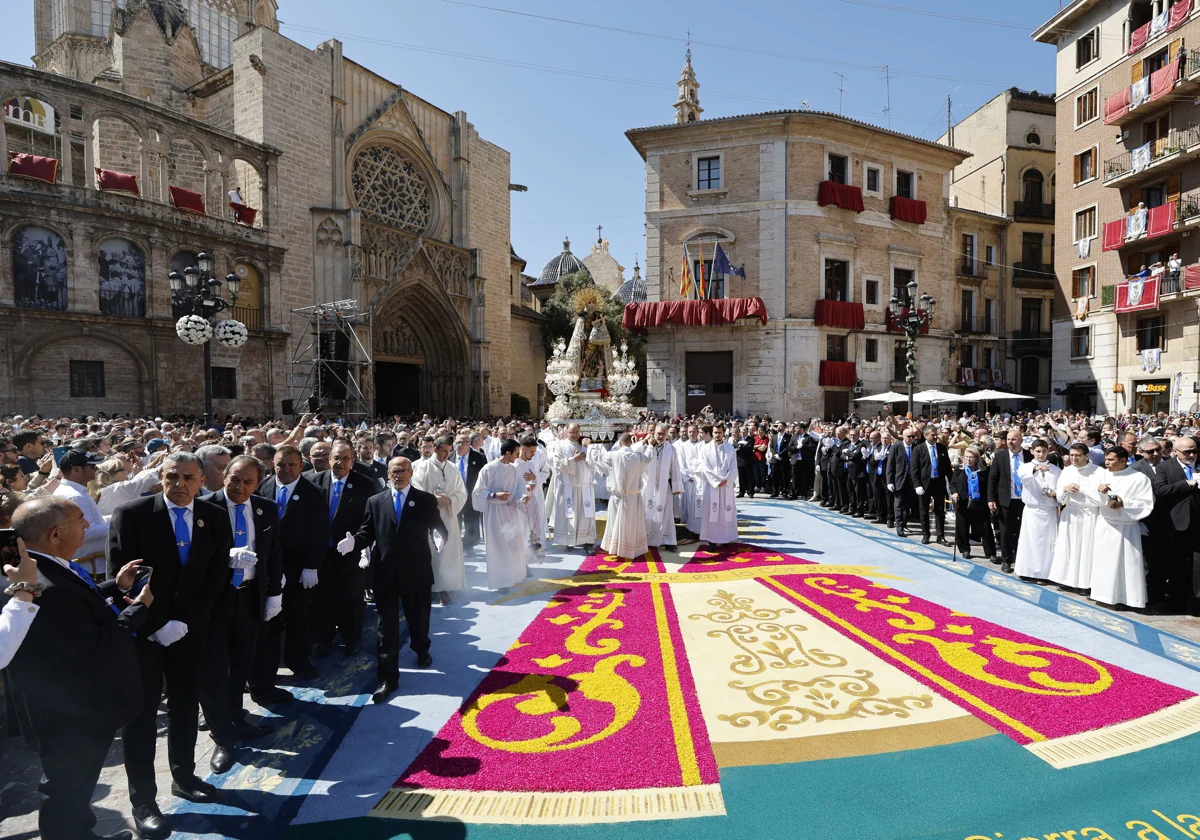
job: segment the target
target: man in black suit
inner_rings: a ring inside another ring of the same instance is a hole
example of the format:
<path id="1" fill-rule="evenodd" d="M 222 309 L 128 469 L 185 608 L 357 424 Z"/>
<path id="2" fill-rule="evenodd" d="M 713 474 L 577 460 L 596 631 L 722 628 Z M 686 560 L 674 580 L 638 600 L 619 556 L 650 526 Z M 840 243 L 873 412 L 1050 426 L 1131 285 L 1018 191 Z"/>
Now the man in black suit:
<path id="1" fill-rule="evenodd" d="M 928 544 L 931 538 L 930 517 L 930 507 L 932 507 L 938 544 L 949 545 L 945 538 L 945 502 L 947 495 L 947 482 L 952 476 L 952 468 L 946 447 L 937 440 L 937 429 L 931 422 L 924 429 L 924 443 L 918 445 L 913 452 L 913 464 L 917 485 L 916 490 L 922 530 L 922 544 Z"/>
<path id="2" fill-rule="evenodd" d="M 987 497 L 989 510 L 999 520 L 1000 548 L 1002 572 L 1012 573 L 1024 504 L 1020 497 L 1018 480 L 1014 467 L 1031 460 L 1033 455 L 1022 448 L 1023 435 L 1018 428 L 1010 428 L 1006 435 L 1006 448 L 996 452 L 989 472 Z"/>
<path id="3" fill-rule="evenodd" d="M 339 631 L 342 636 L 347 658 L 356 655 L 360 647 L 365 609 L 365 569 L 359 567 L 358 557 L 347 558 L 340 555 L 334 545 L 337 535 L 356 532 L 362 524 L 367 500 L 377 492 L 373 481 L 353 472 L 354 454 L 351 444 L 338 440 L 332 445 L 330 453 L 331 469 L 308 476 L 324 500 L 330 533 L 320 582 L 312 613 L 316 655 L 323 656 L 332 651 L 334 639 Z"/>
<path id="4" fill-rule="evenodd" d="M 771 493 L 771 498 L 777 498 L 781 495 L 787 495 L 791 484 L 791 478 L 790 447 L 792 435 L 785 430 L 782 423 L 776 423 L 774 430 L 770 437 L 770 441 L 767 453 L 767 461 L 770 471 L 769 477 Z"/>
<path id="5" fill-rule="evenodd" d="M 318 581 L 330 537 L 330 525 L 324 499 L 318 488 L 302 475 L 303 461 L 299 448 L 284 444 L 277 449 L 274 460 L 275 475 L 268 478 L 258 487 L 257 495 L 274 500 L 280 513 L 279 537 L 284 575 L 282 616 L 267 622 L 256 658 L 250 685 L 252 699 L 261 704 L 288 702 L 294 699 L 290 693 L 276 686 L 276 673 L 282 645 L 283 663 L 301 680 L 316 678 L 318 672 L 309 659 L 312 646 L 310 619 L 312 592 Z"/>
<path id="6" fill-rule="evenodd" d="M 252 669 L 258 639 L 264 624 L 282 610 L 282 561 L 278 539 L 278 513 L 274 501 L 251 495 L 261 482 L 261 468 L 258 461 L 248 455 L 234 457 L 225 468 L 224 487 L 208 499 L 227 511 L 233 533 L 228 586 L 224 587 L 217 606 L 208 644 L 214 682 L 226 688 L 228 722 L 238 738 L 253 739 L 273 731 L 273 727 L 250 724 L 243 706 L 243 694 Z M 215 773 L 226 773 L 233 763 L 231 745 L 218 743 L 210 762 Z"/>
<path id="7" fill-rule="evenodd" d="M 453 460 L 464 481 L 469 499 L 477 481 L 479 473 L 488 463 L 485 455 L 471 447 L 470 436 L 461 433 L 455 440 L 456 452 Z M 464 551 L 472 548 L 482 540 L 482 516 L 469 502 L 458 515 L 464 530 L 463 543 Z"/>
<path id="8" fill-rule="evenodd" d="M 808 500 L 813 494 L 816 460 L 819 442 L 817 437 L 808 433 L 808 424 L 800 423 L 796 434 L 792 439 L 790 450 L 792 460 L 793 490 L 793 497 Z"/>
<path id="9" fill-rule="evenodd" d="M 370 478 L 376 482 L 378 491 L 386 489 L 386 465 L 374 459 L 373 454 L 375 450 L 374 443 L 368 438 L 362 438 L 356 443 L 357 459 L 354 466 L 354 470 Z"/>
<path id="10" fill-rule="evenodd" d="M 1170 548 L 1172 527 L 1166 505 L 1157 501 L 1149 516 L 1142 520 L 1147 532 L 1141 537 L 1144 560 L 1147 572 L 1147 593 L 1148 605 L 1154 603 L 1156 611 L 1171 608 L 1181 612 L 1190 602 L 1191 572 L 1189 565 L 1185 587 L 1175 587 L 1170 584 L 1171 579 L 1180 576 L 1173 567 L 1174 555 Z M 1138 460 L 1129 462 L 1130 468 L 1145 475 L 1153 486 L 1163 463 L 1162 443 L 1155 437 L 1147 435 L 1137 441 Z"/>
<path id="11" fill-rule="evenodd" d="M 889 447 L 884 444 L 882 434 L 878 429 L 871 432 L 869 445 L 866 451 L 866 462 L 867 482 L 871 499 L 871 514 L 876 524 L 886 524 L 888 519 L 894 516 L 888 497 L 886 471 L 886 459 Z"/>
<path id="12" fill-rule="evenodd" d="M 1155 609 L 1185 609 L 1196 615 L 1197 600 L 1200 596 L 1200 489 L 1200 470 L 1197 466 L 1197 443 L 1192 437 L 1175 438 L 1172 457 L 1158 464 L 1153 482 L 1156 510 L 1160 508 L 1164 511 L 1164 538 L 1159 545 L 1168 558 L 1160 561 L 1167 569 L 1165 588 L 1159 604 L 1152 604 Z M 1152 564 L 1156 561 L 1146 556 Z"/>
<path id="13" fill-rule="evenodd" d="M 392 457 L 405 457 L 414 462 L 420 459 L 420 453 L 418 449 L 411 445 L 411 435 L 407 430 L 403 430 L 398 433 L 396 444 L 392 451 Z"/>
<path id="14" fill-rule="evenodd" d="M 429 630 L 432 598 L 433 575 L 430 537 L 436 531 L 443 539 L 448 535 L 434 496 L 411 486 L 412 464 L 408 458 L 396 457 L 389 462 L 390 489 L 374 496 L 368 502 L 363 520 L 356 533 L 347 533 L 336 548 L 348 560 L 357 560 L 362 549 L 371 546 L 369 560 L 374 572 L 376 603 L 379 614 L 378 635 L 378 676 L 380 683 L 372 698 L 375 703 L 384 703 L 398 687 L 399 609 L 402 605 L 409 631 L 411 648 L 417 655 L 419 667 L 431 666 Z"/>
<path id="15" fill-rule="evenodd" d="M 887 457 L 887 466 L 885 472 L 887 479 L 887 491 L 894 493 L 894 512 L 897 536 L 907 537 L 906 527 L 911 516 L 917 513 L 918 499 L 916 492 L 916 475 L 913 461 L 917 447 L 917 430 L 912 425 L 903 430 L 901 442 L 894 443 Z"/>
<path id="16" fill-rule="evenodd" d="M 91 837 L 96 821 L 90 802 L 116 730 L 130 722 L 142 707 L 143 695 L 133 634 L 145 626 L 153 600 L 149 585 L 144 585 L 133 600 L 124 598 L 120 589 L 132 589 L 137 561 L 122 566 L 115 578 L 97 586 L 85 570 L 70 561 L 83 543 L 87 524 L 80 508 L 67 498 L 43 497 L 23 503 L 13 514 L 13 526 L 37 566 L 36 599 L 39 613 L 7 669 L 11 685 L 32 727 L 42 764 L 39 828 L 44 840 L 72 840 Z"/>
<path id="17" fill-rule="evenodd" d="M 109 577 L 115 577 L 128 562 L 141 558 L 145 567 L 152 568 L 156 597 L 136 644 L 144 694 L 141 713 L 123 729 L 125 761 L 135 826 L 142 837 L 159 838 L 170 832 L 156 802 L 157 789 L 154 764 L 157 730 L 156 719 L 165 681 L 169 698 L 168 743 L 173 795 L 197 802 L 216 801 L 218 790 L 194 775 L 199 698 L 214 709 L 214 718 L 209 721 L 211 734 L 218 743 L 231 745 L 234 735 L 219 712 L 221 702 L 209 680 L 204 655 L 217 601 L 229 580 L 229 553 L 234 538 L 224 509 L 198 497 L 204 478 L 201 460 L 190 452 L 174 452 L 165 459 L 161 471 L 163 492 L 119 506 L 111 518 L 107 552 Z"/>
<path id="18" fill-rule="evenodd" d="M 858 428 L 851 428 L 847 434 L 847 444 L 842 449 L 842 455 L 845 465 L 846 484 L 848 489 L 848 505 L 846 512 L 856 518 L 865 518 L 869 509 L 867 471 L 867 448 L 859 438 Z"/>

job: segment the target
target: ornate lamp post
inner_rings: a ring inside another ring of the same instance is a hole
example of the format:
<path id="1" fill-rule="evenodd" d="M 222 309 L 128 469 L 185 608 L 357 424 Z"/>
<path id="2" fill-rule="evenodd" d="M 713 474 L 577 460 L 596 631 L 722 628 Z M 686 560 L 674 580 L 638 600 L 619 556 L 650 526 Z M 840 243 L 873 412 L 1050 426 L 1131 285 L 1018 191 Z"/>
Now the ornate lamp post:
<path id="1" fill-rule="evenodd" d="M 180 339 L 190 345 L 203 345 L 205 416 L 206 426 L 212 422 L 212 372 L 210 339 L 215 335 L 217 341 L 226 346 L 239 347 L 248 339 L 248 331 L 245 325 L 233 319 L 217 319 L 217 314 L 235 305 L 240 286 L 240 279 L 232 272 L 224 278 L 232 299 L 228 301 L 221 297 L 221 280 L 212 274 L 214 265 L 211 254 L 201 251 L 197 256 L 197 265 L 186 267 L 182 274 L 173 270 L 168 276 L 174 305 L 181 309 L 190 309 L 190 314 L 183 315 L 176 323 L 176 332 Z"/>
<path id="2" fill-rule="evenodd" d="M 902 329 L 906 337 L 906 380 L 908 388 L 908 412 L 911 417 L 914 413 L 914 388 L 917 374 L 916 367 L 916 342 L 921 330 L 929 327 L 936 301 L 933 297 L 925 293 L 917 297 L 917 283 L 914 278 L 907 285 L 904 300 L 893 294 L 889 302 L 896 313 L 893 317 L 893 322 Z"/>

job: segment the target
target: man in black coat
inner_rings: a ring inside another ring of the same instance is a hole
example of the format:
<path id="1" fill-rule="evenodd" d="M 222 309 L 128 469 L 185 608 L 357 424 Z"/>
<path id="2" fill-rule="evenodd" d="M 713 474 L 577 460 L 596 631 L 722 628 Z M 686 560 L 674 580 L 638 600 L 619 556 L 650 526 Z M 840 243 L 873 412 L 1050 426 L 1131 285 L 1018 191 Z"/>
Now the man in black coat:
<path id="1" fill-rule="evenodd" d="M 767 454 L 767 462 L 769 466 L 770 496 L 775 499 L 782 495 L 788 495 L 791 483 L 790 447 L 793 434 L 785 430 L 782 423 L 776 423 L 774 430 L 770 437 L 770 441 Z"/>
<path id="2" fill-rule="evenodd" d="M 982 466 L 977 450 L 969 446 L 963 453 L 963 466 L 956 471 L 951 480 L 951 497 L 955 505 L 955 537 L 958 549 L 964 558 L 971 557 L 970 538 L 972 532 L 978 534 L 982 542 L 984 557 L 989 560 L 995 560 L 995 545 L 988 506 L 987 488 L 989 468 Z"/>
<path id="3" fill-rule="evenodd" d="M 373 481 L 353 472 L 354 456 L 353 447 L 344 441 L 336 441 L 330 449 L 331 469 L 308 476 L 324 500 L 330 525 L 330 535 L 312 614 L 317 656 L 330 653 L 337 633 L 341 632 L 347 658 L 356 655 L 360 647 L 365 609 L 365 569 L 359 567 L 358 557 L 345 558 L 334 548 L 339 535 L 356 532 L 362 526 L 367 500 L 377 492 Z"/>
<path id="4" fill-rule="evenodd" d="M 922 544 L 929 544 L 931 535 L 930 520 L 930 507 L 932 507 L 938 544 L 949 545 L 945 538 L 945 502 L 947 494 L 947 484 L 952 474 L 952 468 L 946 447 L 937 440 L 937 427 L 929 423 L 925 429 L 925 441 L 914 448 L 912 465 L 916 477 L 918 502 L 922 531 Z"/>
<path id="5" fill-rule="evenodd" d="M 376 602 L 379 615 L 377 673 L 380 683 L 372 698 L 375 703 L 384 703 L 398 687 L 399 610 L 402 605 L 410 636 L 410 645 L 423 669 L 431 665 L 429 626 L 431 612 L 433 577 L 430 538 L 436 531 L 443 539 L 448 535 L 434 496 L 411 486 L 412 464 L 408 458 L 396 457 L 389 462 L 390 489 L 372 497 L 367 504 L 364 518 L 356 533 L 349 533 L 338 543 L 337 550 L 349 560 L 357 560 L 362 549 L 371 547 L 369 558 L 374 573 Z"/>
<path id="6" fill-rule="evenodd" d="M 886 470 L 889 446 L 884 444 L 882 434 L 878 429 L 871 432 L 869 445 L 866 451 L 866 462 L 867 482 L 871 499 L 871 513 L 876 524 L 887 524 L 889 520 L 894 520 L 894 514 L 886 488 L 887 481 Z"/>
<path id="7" fill-rule="evenodd" d="M 205 480 L 200 459 L 190 452 L 174 452 L 165 459 L 161 471 L 163 493 L 118 506 L 110 522 L 107 553 L 109 577 L 115 577 L 128 562 L 139 559 L 153 571 L 155 598 L 147 621 L 136 642 L 144 695 L 141 713 L 123 729 L 125 763 L 135 826 L 142 837 L 159 838 L 170 832 L 156 802 L 155 758 L 158 708 L 163 695 L 164 678 L 169 696 L 168 743 L 173 795 L 197 802 L 216 801 L 217 789 L 194 775 L 199 698 L 216 710 L 216 688 L 206 679 L 211 672 L 204 664 L 209 632 L 218 599 L 229 580 L 229 553 L 234 538 L 225 509 L 197 497 Z M 211 734 L 218 743 L 231 745 L 234 737 L 219 713 L 209 722 Z"/>
<path id="8" fill-rule="evenodd" d="M 250 682 L 252 699 L 261 704 L 288 702 L 294 698 L 290 693 L 276 686 L 276 673 L 282 646 L 283 662 L 298 679 L 312 679 L 318 675 L 309 658 L 313 641 L 310 625 L 311 594 L 319 579 L 330 537 L 330 525 L 323 495 L 302 473 L 303 461 L 299 448 L 285 444 L 277 449 L 274 459 L 275 475 L 266 479 L 259 487 L 255 494 L 274 501 L 280 513 L 279 537 L 285 582 L 283 588 L 283 611 L 280 617 L 267 621 L 260 641 Z"/>
<path id="9" fill-rule="evenodd" d="M 1174 554 L 1171 550 L 1172 528 L 1166 505 L 1157 501 L 1149 516 L 1142 521 L 1148 531 L 1142 535 L 1142 546 L 1147 575 L 1147 599 L 1156 609 L 1181 611 L 1186 608 L 1190 600 L 1191 576 L 1190 563 L 1187 572 L 1185 586 L 1179 587 L 1171 585 L 1171 579 L 1181 577 L 1174 567 Z M 1138 460 L 1129 462 L 1130 468 L 1145 475 L 1153 487 L 1163 462 L 1162 445 L 1157 438 L 1147 435 L 1137 441 Z"/>
<path id="10" fill-rule="evenodd" d="M 867 458 L 868 448 L 860 438 L 857 428 L 851 428 L 847 434 L 848 444 L 843 447 L 842 456 L 846 466 L 845 473 L 848 492 L 848 506 L 846 512 L 857 518 L 865 518 L 869 509 L 867 470 Z"/>
<path id="11" fill-rule="evenodd" d="M 793 497 L 807 500 L 812 497 L 815 477 L 816 458 L 819 444 L 818 438 L 808 432 L 808 424 L 800 423 L 790 445 L 793 481 L 792 492 Z"/>
<path id="12" fill-rule="evenodd" d="M 1200 470 L 1197 466 L 1197 445 L 1194 439 L 1187 437 L 1177 437 L 1174 444 L 1174 456 L 1158 464 L 1153 484 L 1155 495 L 1155 509 L 1162 508 L 1164 515 L 1164 538 L 1160 547 L 1167 553 L 1168 584 L 1163 596 L 1163 603 L 1155 608 L 1188 609 L 1195 615 L 1197 603 L 1196 599 L 1200 597 L 1200 489 Z"/>
<path id="13" fill-rule="evenodd" d="M 459 434 L 456 438 L 453 460 L 463 479 L 469 499 L 477 481 L 479 473 L 487 463 L 487 458 L 483 453 L 472 448 L 470 438 L 467 434 Z M 463 539 L 464 551 L 472 548 L 482 540 L 482 515 L 468 502 L 458 516 L 464 532 Z"/>
<path id="14" fill-rule="evenodd" d="M 119 590 L 133 587 L 136 561 L 122 567 L 114 579 L 97 586 L 83 569 L 69 560 L 83 544 L 86 522 L 80 508 L 68 499 L 44 496 L 24 503 L 13 514 L 13 526 L 37 565 L 37 586 L 44 587 L 36 597 L 38 615 L 6 671 L 19 704 L 23 706 L 37 740 L 43 775 L 39 790 L 41 802 L 39 829 L 44 840 L 70 840 L 91 837 L 96 821 L 90 802 L 116 730 L 130 722 L 142 709 L 143 693 L 133 635 L 144 627 L 154 598 L 147 584 L 128 602 Z"/>
<path id="15" fill-rule="evenodd" d="M 887 458 L 887 466 L 885 472 L 887 479 L 887 491 L 894 493 L 894 515 L 897 535 L 903 537 L 907 536 L 906 528 L 910 517 L 917 514 L 918 498 L 915 492 L 916 478 L 913 461 L 917 447 L 917 430 L 910 425 L 903 430 L 902 441 L 893 444 Z"/>
<path id="16" fill-rule="evenodd" d="M 227 704 L 225 711 L 238 738 L 254 739 L 273 731 L 272 727 L 250 725 L 243 704 L 243 694 L 252 670 L 257 643 L 266 622 L 282 610 L 282 560 L 278 539 L 278 513 L 274 501 L 251 495 L 261 482 L 261 465 L 253 457 L 242 455 L 234 457 L 225 468 L 224 489 L 213 494 L 208 500 L 227 511 L 233 533 L 228 586 L 224 587 L 218 603 L 208 645 L 214 680 L 226 689 Z M 229 745 L 218 744 L 210 761 L 214 772 L 224 773 L 232 766 L 233 758 Z"/>
<path id="17" fill-rule="evenodd" d="M 1006 448 L 998 450 L 994 455 L 988 478 L 988 508 L 999 522 L 1000 548 L 1002 571 L 1012 573 L 1024 504 L 1017 491 L 1017 481 L 1013 467 L 1032 460 L 1032 455 L 1022 447 L 1023 436 L 1019 428 L 1010 428 L 1006 435 Z"/>

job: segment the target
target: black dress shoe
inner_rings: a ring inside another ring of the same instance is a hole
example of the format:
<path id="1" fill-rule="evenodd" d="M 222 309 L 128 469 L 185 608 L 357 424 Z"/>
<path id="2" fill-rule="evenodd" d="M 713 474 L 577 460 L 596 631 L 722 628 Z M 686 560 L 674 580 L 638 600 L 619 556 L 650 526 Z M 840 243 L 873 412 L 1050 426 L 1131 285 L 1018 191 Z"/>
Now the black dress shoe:
<path id="1" fill-rule="evenodd" d="M 427 652 L 418 655 L 417 662 L 419 668 L 429 668 L 433 663 L 433 657 Z"/>
<path id="2" fill-rule="evenodd" d="M 227 746 L 217 745 L 210 758 L 210 766 L 213 772 L 219 775 L 226 773 L 231 769 L 234 763 L 233 749 Z"/>
<path id="3" fill-rule="evenodd" d="M 155 803 L 133 809 L 132 815 L 136 831 L 139 837 L 149 840 L 159 840 L 170 835 L 171 831 L 165 818 Z"/>
<path id="4" fill-rule="evenodd" d="M 296 699 L 291 693 L 284 689 L 274 686 L 267 686 L 256 689 L 251 689 L 250 695 L 252 700 L 257 704 L 263 706 L 275 704 L 283 704 L 292 702 Z"/>
<path id="5" fill-rule="evenodd" d="M 1012 564 L 1006 562 L 1002 564 L 1001 570 L 1003 573 L 1010 574 L 1014 572 L 1014 568 Z"/>
<path id="6" fill-rule="evenodd" d="M 348 659 L 357 655 L 360 649 L 360 645 L 356 643 L 345 645 L 344 654 Z"/>
<path id="7" fill-rule="evenodd" d="M 379 704 L 385 703 L 393 693 L 397 690 L 398 686 L 396 682 L 389 681 L 381 683 L 372 695 L 372 702 Z"/>
<path id="8" fill-rule="evenodd" d="M 175 797 L 198 803 L 209 803 L 217 801 L 220 794 L 216 787 L 196 777 L 184 783 L 172 781 L 171 792 Z"/>
<path id="9" fill-rule="evenodd" d="M 1001 558 L 995 556 L 990 557 L 990 562 L 995 565 L 1000 565 L 1002 562 Z"/>
<path id="10" fill-rule="evenodd" d="M 904 528 L 897 528 L 896 531 L 897 536 L 901 538 L 907 538 L 907 533 Z"/>
<path id="11" fill-rule="evenodd" d="M 329 655 L 333 651 L 333 646 L 332 642 L 322 642 L 315 645 L 313 655 L 319 658 Z"/>
<path id="12" fill-rule="evenodd" d="M 246 720 L 242 720 L 235 723 L 234 736 L 240 740 L 253 740 L 269 734 L 275 731 L 275 727 L 265 724 L 253 724 Z"/>
<path id="13" fill-rule="evenodd" d="M 318 670 L 310 663 L 306 663 L 292 667 L 293 674 L 296 679 L 303 680 L 308 680 L 315 679 L 319 674 Z"/>
<path id="14" fill-rule="evenodd" d="M 930 535 L 923 535 L 921 541 L 922 544 L 925 545 L 929 544 L 931 541 Z"/>
<path id="15" fill-rule="evenodd" d="M 943 546 L 950 547 L 951 543 L 943 537 L 939 537 L 937 540 L 937 543 Z"/>

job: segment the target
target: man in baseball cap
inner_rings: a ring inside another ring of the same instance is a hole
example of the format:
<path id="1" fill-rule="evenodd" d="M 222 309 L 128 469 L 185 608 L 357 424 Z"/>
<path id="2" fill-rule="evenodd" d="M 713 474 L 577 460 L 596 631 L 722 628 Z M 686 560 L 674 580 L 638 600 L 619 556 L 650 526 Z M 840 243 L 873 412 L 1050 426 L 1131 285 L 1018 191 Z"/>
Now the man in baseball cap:
<path id="1" fill-rule="evenodd" d="M 99 571 L 102 578 L 105 568 L 104 559 L 107 540 L 108 525 L 88 491 L 88 484 L 95 478 L 96 466 L 106 460 L 103 456 L 95 455 L 83 449 L 72 448 L 62 455 L 57 465 L 63 477 L 52 495 L 68 499 L 78 505 L 87 524 L 83 543 L 77 552 L 75 559 L 95 574 Z"/>

